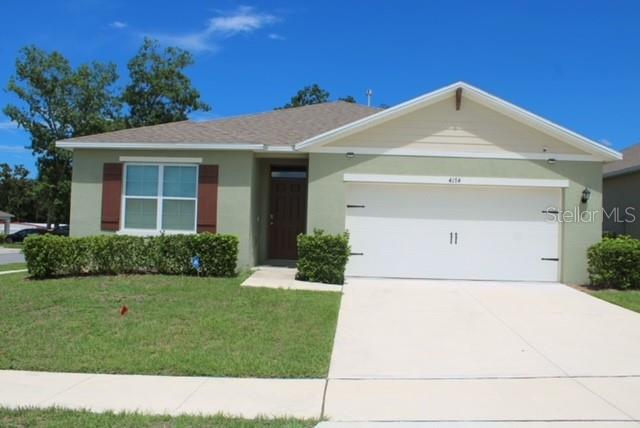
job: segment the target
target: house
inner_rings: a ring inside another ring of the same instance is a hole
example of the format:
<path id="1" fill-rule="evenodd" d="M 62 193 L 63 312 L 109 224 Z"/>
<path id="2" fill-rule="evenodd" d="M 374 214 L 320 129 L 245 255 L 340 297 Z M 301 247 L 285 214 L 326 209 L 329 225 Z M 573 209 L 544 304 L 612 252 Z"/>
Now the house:
<path id="1" fill-rule="evenodd" d="M 10 229 L 11 219 L 15 216 L 11 214 L 3 211 L 0 211 L 0 222 L 4 223 L 3 230 L 3 234 L 5 235 L 9 235 L 10 233 Z"/>
<path id="2" fill-rule="evenodd" d="M 604 232 L 630 235 L 640 239 L 640 182 L 640 143 L 623 150 L 624 159 L 606 164 L 603 169 L 603 197 L 604 217 L 603 228 Z"/>
<path id="3" fill-rule="evenodd" d="M 352 253 L 346 274 L 361 276 L 586 282 L 586 249 L 601 238 L 601 217 L 588 220 L 569 217 L 602 209 L 602 163 L 621 159 L 621 154 L 461 81 L 385 110 L 341 102 L 329 103 L 203 122 L 187 121 L 93 135 L 57 142 L 58 147 L 74 150 L 70 233 L 75 236 L 103 233 L 149 234 L 209 231 L 234 234 L 240 238 L 239 264 L 247 266 L 296 257 L 296 234 L 319 228 L 332 233 L 350 230 Z"/>

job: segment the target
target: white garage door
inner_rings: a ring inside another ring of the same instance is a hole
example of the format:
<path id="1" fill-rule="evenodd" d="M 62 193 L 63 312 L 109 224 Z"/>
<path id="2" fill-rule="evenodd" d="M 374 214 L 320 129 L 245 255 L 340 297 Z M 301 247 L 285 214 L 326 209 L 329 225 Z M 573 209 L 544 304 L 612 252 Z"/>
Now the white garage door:
<path id="1" fill-rule="evenodd" d="M 347 275 L 410 278 L 423 278 L 497 280 L 556 281 L 559 277 L 559 223 L 548 221 L 549 215 L 544 212 L 552 207 L 559 208 L 561 201 L 561 190 L 557 188 L 528 188 L 472 186 L 450 186 L 415 184 L 347 183 L 347 206 L 346 227 L 351 235 L 352 255 L 347 267 Z"/>

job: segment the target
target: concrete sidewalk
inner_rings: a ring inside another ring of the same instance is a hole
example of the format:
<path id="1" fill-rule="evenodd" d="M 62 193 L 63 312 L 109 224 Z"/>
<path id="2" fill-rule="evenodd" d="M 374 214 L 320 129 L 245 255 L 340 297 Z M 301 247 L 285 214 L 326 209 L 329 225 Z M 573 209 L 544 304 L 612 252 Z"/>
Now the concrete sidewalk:
<path id="1" fill-rule="evenodd" d="M 245 287 L 258 287 L 282 289 L 296 290 L 341 292 L 343 287 L 339 285 L 300 281 L 295 279 L 296 272 L 296 268 L 273 266 L 258 266 L 250 277 L 245 280 L 241 285 Z"/>
<path id="2" fill-rule="evenodd" d="M 0 370 L 0 407 L 56 407 L 94 411 L 135 412 L 165 415 L 194 414 L 210 415 L 223 414 L 251 419 L 260 416 L 268 417 L 327 418 L 333 422 L 322 424 L 325 428 L 338 427 L 387 426 L 408 423 L 411 427 L 450 425 L 455 426 L 519 426 L 516 422 L 526 422 L 528 428 L 535 425 L 570 427 L 593 423 L 597 426 L 625 426 L 628 421 L 640 426 L 640 412 L 637 402 L 640 395 L 640 377 L 489 379 L 365 379 L 268 379 L 54 373 Z"/>
<path id="3" fill-rule="evenodd" d="M 24 255 L 22 254 L 20 249 L 6 248 L 0 247 L 0 265 L 6 264 L 17 263 L 24 263 L 25 261 Z"/>
<path id="4" fill-rule="evenodd" d="M 259 416 L 272 417 L 320 418 L 326 381 L 322 379 L 269 379 L 120 375 L 8 371 L 0 371 L 0 406 L 13 407 L 50 407 L 54 406 L 72 409 L 85 409 L 93 411 L 138 412 L 169 415 L 188 414 L 214 415 L 220 413 L 248 418 L 254 418 Z"/>

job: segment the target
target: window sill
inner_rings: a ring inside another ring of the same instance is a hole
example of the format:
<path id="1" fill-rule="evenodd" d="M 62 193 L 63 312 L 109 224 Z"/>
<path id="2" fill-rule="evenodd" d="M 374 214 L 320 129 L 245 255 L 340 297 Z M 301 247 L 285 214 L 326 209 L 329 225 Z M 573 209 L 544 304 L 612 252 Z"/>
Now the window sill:
<path id="1" fill-rule="evenodd" d="M 119 235 L 140 236 L 150 236 L 171 235 L 181 235 L 179 234 L 190 235 L 197 234 L 196 230 L 192 231 L 187 231 L 165 230 L 161 231 L 157 230 L 137 229 L 121 229 L 115 233 Z"/>

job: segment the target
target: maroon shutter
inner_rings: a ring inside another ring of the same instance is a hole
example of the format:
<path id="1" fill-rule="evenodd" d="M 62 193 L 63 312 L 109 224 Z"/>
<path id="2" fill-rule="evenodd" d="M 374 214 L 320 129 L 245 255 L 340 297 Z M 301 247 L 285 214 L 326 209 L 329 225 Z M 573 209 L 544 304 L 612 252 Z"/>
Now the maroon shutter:
<path id="1" fill-rule="evenodd" d="M 200 165 L 199 170 L 198 199 L 197 232 L 210 232 L 215 233 L 217 229 L 217 212 L 218 178 L 218 165 Z"/>
<path id="2" fill-rule="evenodd" d="M 102 207 L 101 230 L 117 231 L 119 229 L 121 205 L 122 185 L 122 179 L 123 165 L 119 163 L 105 163 L 103 167 Z"/>

